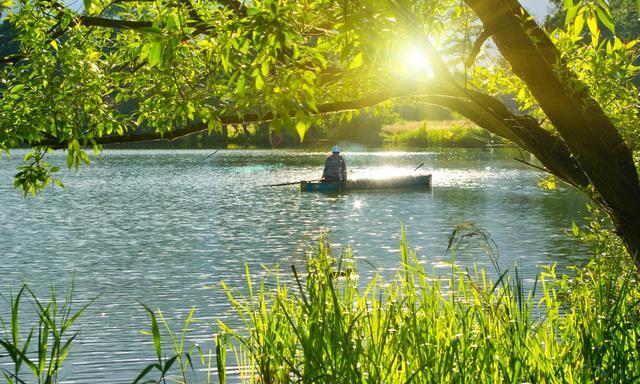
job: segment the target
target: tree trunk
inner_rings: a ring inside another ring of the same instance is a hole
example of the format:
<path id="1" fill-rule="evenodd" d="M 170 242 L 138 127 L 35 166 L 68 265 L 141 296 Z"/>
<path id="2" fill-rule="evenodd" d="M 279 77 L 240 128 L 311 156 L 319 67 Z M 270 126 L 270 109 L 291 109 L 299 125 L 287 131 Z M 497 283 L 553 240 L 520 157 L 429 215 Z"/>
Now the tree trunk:
<path id="1" fill-rule="evenodd" d="M 479 17 L 501 53 L 511 65 L 514 73 L 524 81 L 588 178 L 595 191 L 594 195 L 611 217 L 618 233 L 636 264 L 640 268 L 640 184 L 631 153 L 611 121 L 577 78 L 564 63 L 556 47 L 516 0 L 465 0 Z"/>

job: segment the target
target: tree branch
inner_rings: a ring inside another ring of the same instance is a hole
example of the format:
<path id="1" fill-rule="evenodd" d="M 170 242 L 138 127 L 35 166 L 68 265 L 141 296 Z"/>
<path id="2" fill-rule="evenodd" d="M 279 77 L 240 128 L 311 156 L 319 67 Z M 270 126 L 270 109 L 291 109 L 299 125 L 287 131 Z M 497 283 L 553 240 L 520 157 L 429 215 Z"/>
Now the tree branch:
<path id="1" fill-rule="evenodd" d="M 370 107 L 392 98 L 406 96 L 416 93 L 417 88 L 413 87 L 400 88 L 372 95 L 361 99 L 337 102 L 327 103 L 318 106 L 317 110 L 306 109 L 306 113 L 313 115 L 318 114 L 342 112 Z M 91 140 L 98 145 L 166 140 L 171 141 L 186 136 L 203 132 L 207 130 L 207 124 L 203 122 L 196 122 L 185 127 L 168 132 L 152 132 L 128 136 L 111 136 L 92 138 L 85 138 Z M 247 114 L 240 117 L 236 115 L 223 116 L 218 121 L 224 125 L 269 121 L 279 117 L 270 112 L 263 114 Z M 34 143 L 39 146 L 45 146 L 56 149 L 62 149 L 66 148 L 68 144 L 68 140 L 61 140 L 49 139 Z M 296 111 L 289 112 L 289 117 L 295 117 Z"/>
<path id="2" fill-rule="evenodd" d="M 481 127 L 497 135 L 513 142 L 534 155 L 548 169 L 560 179 L 579 188 L 584 188 L 589 185 L 589 181 L 561 139 L 540 127 L 536 120 L 527 116 L 515 116 L 497 99 L 479 92 L 454 86 L 444 86 L 439 82 L 433 81 L 419 86 L 396 88 L 360 99 L 321 104 L 316 111 L 308 109 L 304 111 L 309 115 L 341 112 L 369 107 L 390 99 L 406 96 L 419 96 L 429 103 L 447 108 L 463 115 Z M 185 127 L 169 132 L 155 132 L 126 136 L 112 136 L 91 138 L 97 145 L 164 140 L 172 140 L 206 131 L 208 125 L 203 122 L 195 122 Z M 247 114 L 240 117 L 233 115 L 220 117 L 218 121 L 224 125 L 269 121 L 279 117 L 270 112 L 263 114 Z M 66 148 L 67 144 L 66 140 L 47 139 L 36 144 L 56 148 Z M 295 117 L 296 111 L 291 111 L 288 117 Z"/>
<path id="3" fill-rule="evenodd" d="M 105 27 L 119 29 L 134 29 L 149 28 L 154 24 L 150 21 L 132 21 L 115 19 L 111 19 L 96 17 L 84 16 L 79 17 L 79 23 L 86 26 L 92 26 Z"/>
<path id="4" fill-rule="evenodd" d="M 56 24 L 49 32 L 51 36 L 50 40 L 55 40 L 63 35 L 69 28 L 79 24 L 87 26 L 91 26 L 107 28 L 139 30 L 145 28 L 149 28 L 153 26 L 153 22 L 149 21 L 113 19 L 91 16 L 79 16 L 76 20 L 72 21 L 63 29 L 55 30 L 60 23 Z M 192 21 L 188 22 L 187 26 L 194 28 L 194 35 L 204 34 L 212 29 L 200 16 L 190 0 L 180 0 L 188 7 L 189 17 Z M 219 0 L 218 3 L 230 8 L 237 12 L 242 17 L 247 17 L 247 8 L 244 2 L 240 2 L 235 0 Z M 29 56 L 21 54 L 17 54 L 0 58 L 0 65 L 15 64 Z M 106 7 L 119 3 L 134 2 L 150 2 L 154 0 L 115 0 Z M 57 2 L 53 4 L 62 7 L 64 7 Z"/>
<path id="5" fill-rule="evenodd" d="M 535 120 L 528 116 L 517 116 L 513 114 L 498 100 L 490 96 L 471 90 L 463 90 L 466 96 L 454 96 L 430 95 L 424 97 L 427 102 L 447 108 L 458 113 L 472 121 L 481 127 L 501 137 L 513 142 L 524 150 L 531 153 L 552 173 L 565 182 L 580 189 L 586 188 L 589 184 L 588 179 L 568 150 L 562 139 L 539 126 Z"/>
<path id="6" fill-rule="evenodd" d="M 483 30 L 474 43 L 465 62 L 465 67 L 469 68 L 469 67 L 473 66 L 478 55 L 479 54 L 483 44 L 487 40 L 491 37 L 491 33 L 487 29 L 483 29 Z"/>

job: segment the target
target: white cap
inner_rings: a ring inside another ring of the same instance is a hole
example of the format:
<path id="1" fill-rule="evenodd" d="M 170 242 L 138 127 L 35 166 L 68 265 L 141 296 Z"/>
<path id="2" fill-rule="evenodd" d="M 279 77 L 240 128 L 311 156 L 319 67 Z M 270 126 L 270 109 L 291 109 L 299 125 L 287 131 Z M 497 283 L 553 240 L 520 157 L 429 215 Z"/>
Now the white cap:
<path id="1" fill-rule="evenodd" d="M 332 148 L 332 153 L 340 153 L 340 147 L 338 145 L 334 145 Z"/>

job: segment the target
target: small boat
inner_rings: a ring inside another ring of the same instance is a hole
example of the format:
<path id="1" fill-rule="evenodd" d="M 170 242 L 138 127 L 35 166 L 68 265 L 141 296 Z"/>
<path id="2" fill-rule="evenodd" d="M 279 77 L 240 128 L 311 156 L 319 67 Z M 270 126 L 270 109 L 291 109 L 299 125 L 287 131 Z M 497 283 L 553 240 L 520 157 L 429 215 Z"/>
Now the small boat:
<path id="1" fill-rule="evenodd" d="M 420 188 L 427 189 L 431 187 L 431 175 L 404 176 L 379 179 L 361 179 L 347 180 L 344 184 L 337 181 L 333 182 L 310 182 L 304 181 L 300 182 L 300 189 L 304 192 L 335 192 L 356 190 L 414 188 Z"/>

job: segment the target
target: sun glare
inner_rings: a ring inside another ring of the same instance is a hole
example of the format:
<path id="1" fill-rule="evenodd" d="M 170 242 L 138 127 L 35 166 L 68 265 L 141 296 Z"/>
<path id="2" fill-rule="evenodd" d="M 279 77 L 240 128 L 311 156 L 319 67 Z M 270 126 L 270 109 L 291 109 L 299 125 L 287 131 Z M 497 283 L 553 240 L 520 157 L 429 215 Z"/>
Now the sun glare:
<path id="1" fill-rule="evenodd" d="M 416 47 L 410 47 L 402 52 L 405 70 L 407 75 L 421 79 L 429 79 L 433 77 L 433 70 L 426 52 Z"/>

